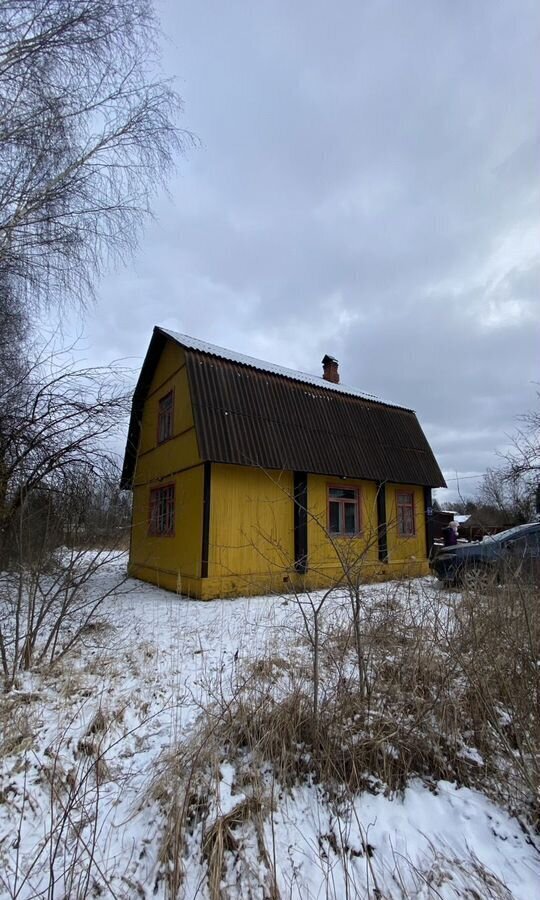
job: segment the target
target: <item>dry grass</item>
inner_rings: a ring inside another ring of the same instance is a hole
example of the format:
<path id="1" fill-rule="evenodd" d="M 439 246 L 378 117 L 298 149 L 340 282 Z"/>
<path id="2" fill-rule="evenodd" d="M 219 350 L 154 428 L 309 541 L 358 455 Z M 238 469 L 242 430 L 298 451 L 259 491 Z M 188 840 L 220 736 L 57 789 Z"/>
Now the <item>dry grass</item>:
<path id="1" fill-rule="evenodd" d="M 271 805 L 270 784 L 286 789 L 304 781 L 321 785 L 330 803 L 338 804 L 362 790 L 402 791 L 414 776 L 434 785 L 440 778 L 480 789 L 518 815 L 524 829 L 538 830 L 540 822 L 539 786 L 540 660 L 540 613 L 535 592 L 518 583 L 493 588 L 486 594 L 410 593 L 403 602 L 392 585 L 364 605 L 360 632 L 350 619 L 345 601 L 338 616 L 332 608 L 322 628 L 318 653 L 319 699 L 315 708 L 309 656 L 315 652 L 311 638 L 306 641 L 303 664 L 274 653 L 237 672 L 232 696 L 216 687 L 212 704 L 201 712 L 198 730 L 166 759 L 152 790 L 168 815 L 162 852 L 171 896 L 176 896 L 183 879 L 182 862 L 188 844 L 195 836 L 206 863 L 208 887 L 212 900 L 219 898 L 227 854 L 239 855 L 239 835 L 248 822 L 256 834 L 261 832 L 261 823 Z M 212 812 L 219 792 L 219 768 L 224 762 L 234 766 L 235 789 L 243 798 L 223 816 Z M 478 889 L 482 882 L 489 896 L 506 897 L 505 888 L 472 861 L 467 870 Z M 261 856 L 268 873 L 269 897 L 277 897 L 272 864 L 261 841 Z M 357 641 L 360 634 L 367 681 L 359 689 Z M 431 881 L 435 896 L 436 872 L 418 874 L 419 882 Z"/>
<path id="2" fill-rule="evenodd" d="M 540 611 L 535 593 L 519 583 L 463 596 L 414 583 L 363 589 L 359 629 L 348 594 L 342 594 L 320 612 L 317 647 L 311 633 L 268 642 L 260 659 L 204 669 L 197 696 L 212 698 L 200 711 L 199 723 L 161 760 L 149 797 L 163 815 L 156 892 L 166 887 L 166 897 L 193 896 L 192 870 L 195 866 L 201 895 L 217 900 L 233 895 L 231 885 L 242 886 L 242 896 L 278 900 L 278 879 L 283 891 L 283 868 L 268 833 L 285 808 L 279 795 L 300 784 L 317 785 L 317 794 L 339 822 L 361 791 L 400 793 L 417 776 L 436 791 L 439 778 L 479 788 L 515 813 L 535 844 L 539 818 L 539 781 Z M 51 798 L 51 827 L 44 853 L 68 846 L 70 855 L 64 857 L 72 897 L 91 889 L 79 872 L 92 870 L 104 885 L 92 849 L 98 833 L 101 789 L 110 790 L 118 776 L 113 747 L 126 738 L 123 717 L 134 731 L 149 712 L 147 700 L 132 698 L 127 711 L 104 691 L 97 706 L 91 688 L 96 675 L 118 678 L 127 665 L 134 676 L 156 664 L 156 651 L 145 643 L 121 656 L 103 646 L 100 628 L 88 635 L 99 651 L 80 667 L 71 667 L 66 658 L 46 674 L 60 695 L 74 691 L 90 709 L 67 757 L 55 746 L 46 751 L 41 776 Z M 508 889 L 476 859 L 437 858 L 438 847 L 421 862 L 389 857 L 396 896 L 438 897 L 449 880 L 478 896 L 509 897 Z M 350 883 L 350 897 L 367 895 L 367 885 L 354 880 L 364 871 L 372 893 L 384 898 L 371 869 L 369 840 L 347 842 L 346 830 L 335 832 L 325 824 L 308 864 L 322 868 L 338 861 Z M 13 692 L 0 698 L 3 752 L 32 751 L 36 695 Z M 313 658 L 317 651 L 318 703 L 314 704 Z M 299 615 L 287 617 L 291 628 L 305 620 Z M 365 679 L 360 684 L 358 640 Z M 148 795 L 140 795 L 141 810 L 147 810 Z M 27 801 L 17 798 L 23 812 Z"/>
<path id="3" fill-rule="evenodd" d="M 36 698 L 36 694 L 20 692 L 21 693 L 9 695 L 0 693 L 0 762 L 3 758 L 16 754 L 23 755 L 32 747 L 37 726 L 35 720 L 36 716 L 32 706 Z"/>

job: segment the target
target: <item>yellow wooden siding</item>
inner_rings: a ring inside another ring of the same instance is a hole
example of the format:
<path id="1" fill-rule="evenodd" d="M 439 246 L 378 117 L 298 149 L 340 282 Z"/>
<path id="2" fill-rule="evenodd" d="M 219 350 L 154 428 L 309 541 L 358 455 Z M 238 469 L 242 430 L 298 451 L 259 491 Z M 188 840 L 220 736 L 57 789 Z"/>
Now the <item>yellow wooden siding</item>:
<path id="1" fill-rule="evenodd" d="M 386 486 L 386 496 L 389 526 L 388 535 L 389 563 L 379 562 L 378 547 L 377 491 L 375 482 L 351 479 L 343 480 L 317 475 L 308 475 L 308 572 L 304 575 L 296 574 L 294 567 L 294 517 L 292 497 L 293 475 L 289 472 L 266 472 L 253 468 L 213 464 L 212 470 L 209 577 L 201 581 L 199 596 L 206 598 L 270 592 L 287 593 L 293 586 L 299 589 L 324 587 L 341 579 L 344 567 L 349 568 L 353 576 L 365 581 L 424 574 L 427 570 L 424 529 L 423 490 L 412 486 Z M 329 537 L 327 530 L 328 488 L 332 485 L 354 487 L 359 490 L 361 523 L 361 533 L 356 537 Z M 414 494 L 416 531 L 414 538 L 399 538 L 396 527 L 395 490 L 408 490 Z"/>
<path id="2" fill-rule="evenodd" d="M 162 388 L 166 387 L 168 381 L 172 379 L 181 367 L 185 367 L 185 351 L 178 345 L 172 341 L 168 341 L 163 349 L 148 390 L 147 401 L 156 391 L 160 392 Z"/>
<path id="3" fill-rule="evenodd" d="M 377 490 L 374 482 L 351 479 L 338 479 L 328 476 L 308 475 L 308 574 L 310 582 L 316 583 L 318 575 L 322 584 L 340 576 L 344 566 L 351 567 L 360 574 L 364 571 L 373 574 L 374 568 L 378 568 L 377 509 Z M 361 533 L 356 537 L 328 536 L 328 490 L 330 486 L 349 488 L 356 488 L 359 492 Z"/>
<path id="4" fill-rule="evenodd" d="M 404 574 L 422 574 L 427 572 L 424 497 L 422 488 L 417 486 L 401 484 L 387 484 L 386 491 L 387 539 L 389 564 L 391 569 L 395 569 Z M 397 524 L 397 492 L 413 493 L 414 501 L 415 535 L 408 537 L 400 537 Z"/>
<path id="5" fill-rule="evenodd" d="M 143 410 L 139 446 L 134 476 L 134 484 L 146 484 L 157 479 L 161 479 L 179 471 L 200 463 L 200 459 L 195 429 L 185 361 L 184 350 L 172 343 L 167 343 L 156 369 Z M 157 433 L 159 406 L 159 400 L 173 389 L 173 437 L 160 444 L 157 443 Z"/>
<path id="6" fill-rule="evenodd" d="M 267 590 L 278 585 L 283 589 L 283 579 L 290 572 L 294 562 L 294 529 L 292 495 L 293 481 L 291 472 L 265 472 L 256 468 L 217 464 L 213 464 L 212 469 L 208 583 L 206 587 L 206 595 L 253 593 L 255 589 Z"/>
<path id="7" fill-rule="evenodd" d="M 174 391 L 173 423 L 173 436 L 184 434 L 189 430 L 194 430 L 194 423 L 186 368 L 184 364 L 184 353 L 181 348 L 177 348 L 178 354 L 174 368 L 169 358 L 165 359 L 163 370 L 159 364 L 143 409 L 139 451 L 139 457 L 156 448 L 159 404 L 160 399 L 172 390 Z M 159 448 L 165 447 L 167 442 Z"/>
<path id="8" fill-rule="evenodd" d="M 202 520 L 204 467 L 201 465 L 166 480 L 166 484 L 173 483 L 175 487 L 175 530 L 172 536 L 154 536 L 149 534 L 149 510 L 151 485 L 144 485 L 133 488 L 133 520 L 130 558 L 131 574 L 137 574 L 133 567 L 146 570 L 146 574 L 136 576 L 161 583 L 160 574 L 172 576 L 174 590 L 183 591 L 182 579 L 200 577 L 202 542 Z M 149 577 L 150 573 L 155 573 L 155 578 Z"/>
<path id="9" fill-rule="evenodd" d="M 167 478 L 177 472 L 200 464 L 198 449 L 195 430 L 192 429 L 167 441 L 148 452 L 138 457 L 134 480 L 134 485 L 146 484 Z"/>
<path id="10" fill-rule="evenodd" d="M 171 342 L 166 344 L 155 372 L 143 410 L 140 442 L 134 476 L 132 531 L 130 558 L 130 574 L 179 592 L 196 595 L 200 577 L 202 545 L 202 523 L 204 468 L 199 457 L 183 349 Z M 150 489 L 171 483 L 175 484 L 175 533 L 171 536 L 153 536 L 149 534 Z M 174 389 L 173 422 L 173 438 L 157 445 L 157 430 L 159 399 Z"/>

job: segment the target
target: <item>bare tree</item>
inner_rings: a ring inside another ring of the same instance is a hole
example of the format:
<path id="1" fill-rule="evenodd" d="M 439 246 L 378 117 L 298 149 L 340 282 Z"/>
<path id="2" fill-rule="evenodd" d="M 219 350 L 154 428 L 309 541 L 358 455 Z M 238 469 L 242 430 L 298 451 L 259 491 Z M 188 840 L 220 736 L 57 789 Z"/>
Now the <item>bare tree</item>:
<path id="1" fill-rule="evenodd" d="M 528 412 L 519 417 L 519 426 L 512 440 L 512 448 L 504 455 L 506 475 L 510 478 L 517 479 L 525 477 L 537 483 L 540 479 L 540 407 Z M 537 398 L 540 402 L 540 392 Z"/>
<path id="2" fill-rule="evenodd" d="M 6 687 L 13 685 L 17 671 L 37 663 L 52 662 L 74 645 L 105 599 L 125 581 L 125 572 L 119 570 L 100 587 L 100 572 L 116 559 L 124 538 L 120 528 L 113 535 L 103 527 L 107 519 L 106 506 L 115 497 L 111 485 L 119 482 L 119 467 L 114 450 L 114 438 L 124 427 L 129 396 L 121 369 L 76 369 L 69 353 L 52 353 L 23 368 L 19 377 L 9 379 L 0 386 L 0 663 Z"/>
<path id="3" fill-rule="evenodd" d="M 488 470 L 485 476 L 477 498 L 477 505 L 502 516 L 502 524 L 517 524 L 529 522 L 534 515 L 540 492 L 540 410 L 534 409 L 519 417 L 519 426 L 512 437 L 510 449 L 500 455 L 503 463 L 496 469 Z"/>
<path id="4" fill-rule="evenodd" d="M 150 198 L 171 168 L 176 152 L 193 138 L 178 129 L 175 120 L 181 102 L 170 84 L 158 75 L 158 33 L 152 0 L 0 0 L 0 286 L 11 293 L 13 309 L 50 302 L 83 301 L 92 294 L 93 276 L 112 258 L 133 248 L 149 210 Z"/>
<path id="5" fill-rule="evenodd" d="M 527 523 L 530 519 L 534 510 L 534 492 L 529 479 L 522 476 L 511 476 L 505 467 L 500 469 L 489 469 L 483 477 L 482 483 L 476 498 L 476 515 L 487 524 L 506 525 Z"/>
<path id="6" fill-rule="evenodd" d="M 70 488 L 90 477 L 95 483 L 110 476 L 111 467 L 115 466 L 116 458 L 110 440 L 123 431 L 129 399 L 125 371 L 119 368 L 75 368 L 69 351 L 48 353 L 22 369 L 18 377 L 9 379 L 0 386 L 0 552 L 13 529 L 18 529 L 17 516 L 38 491 L 46 490 L 62 497 L 64 506 L 68 503 Z"/>
<path id="7" fill-rule="evenodd" d="M 0 661 L 6 687 L 12 685 L 18 669 L 56 658 L 71 647 L 115 581 L 109 579 L 104 593 L 90 581 L 110 558 L 102 553 L 104 533 L 113 518 L 118 523 L 126 510 L 114 484 L 118 470 L 112 443 L 118 429 L 123 430 L 127 405 L 123 374 L 119 369 L 76 369 L 70 353 L 31 348 L 31 312 L 47 305 L 83 304 L 92 296 L 94 280 L 105 265 L 133 250 L 150 210 L 150 200 L 173 166 L 175 156 L 192 138 L 176 126 L 180 101 L 171 84 L 159 73 L 158 32 L 153 0 L 0 0 L 0 573 Z M 92 551 L 80 545 L 83 534 Z"/>

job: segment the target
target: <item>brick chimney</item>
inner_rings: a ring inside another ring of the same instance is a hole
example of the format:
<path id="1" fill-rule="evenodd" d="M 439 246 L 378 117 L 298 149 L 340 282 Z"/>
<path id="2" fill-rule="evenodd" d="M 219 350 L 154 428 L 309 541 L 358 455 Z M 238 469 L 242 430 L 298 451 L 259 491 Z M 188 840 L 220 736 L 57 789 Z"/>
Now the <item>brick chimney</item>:
<path id="1" fill-rule="evenodd" d="M 338 360 L 328 355 L 325 355 L 322 361 L 323 369 L 323 378 L 326 380 L 335 384 L 339 384 L 340 380 L 338 369 Z"/>

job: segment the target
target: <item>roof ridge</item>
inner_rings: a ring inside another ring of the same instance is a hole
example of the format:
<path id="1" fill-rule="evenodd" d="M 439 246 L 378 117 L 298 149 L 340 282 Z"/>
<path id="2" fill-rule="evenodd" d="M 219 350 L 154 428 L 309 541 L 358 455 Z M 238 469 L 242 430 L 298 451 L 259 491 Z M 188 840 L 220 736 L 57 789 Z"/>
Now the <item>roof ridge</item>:
<path id="1" fill-rule="evenodd" d="M 156 330 L 168 336 L 184 347 L 223 359 L 293 380 L 332 391 L 358 397 L 387 406 L 413 412 L 409 407 L 387 401 L 367 392 L 340 383 L 336 384 L 328 381 L 322 377 L 296 370 L 243 354 L 193 337 L 189 335 L 173 331 L 159 326 L 154 326 Z"/>

